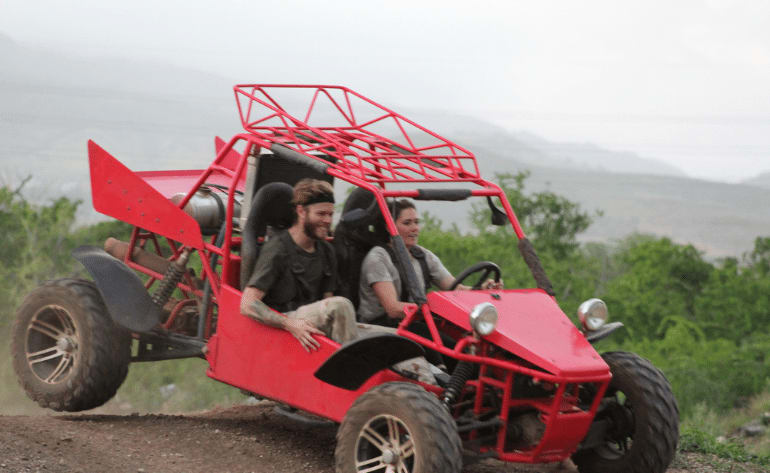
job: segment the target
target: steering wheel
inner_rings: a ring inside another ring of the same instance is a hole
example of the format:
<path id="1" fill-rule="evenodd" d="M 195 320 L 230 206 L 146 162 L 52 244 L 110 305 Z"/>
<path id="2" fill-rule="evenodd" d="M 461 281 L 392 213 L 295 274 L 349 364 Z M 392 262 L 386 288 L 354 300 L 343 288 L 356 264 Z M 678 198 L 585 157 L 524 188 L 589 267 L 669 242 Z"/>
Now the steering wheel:
<path id="1" fill-rule="evenodd" d="M 482 274 L 475 285 L 472 286 L 471 290 L 478 290 L 491 274 L 494 274 L 494 281 L 499 283 L 501 275 L 501 271 L 498 265 L 489 261 L 482 261 L 471 266 L 462 271 L 454 280 L 449 290 L 453 290 L 472 274 L 478 272 L 482 272 Z"/>

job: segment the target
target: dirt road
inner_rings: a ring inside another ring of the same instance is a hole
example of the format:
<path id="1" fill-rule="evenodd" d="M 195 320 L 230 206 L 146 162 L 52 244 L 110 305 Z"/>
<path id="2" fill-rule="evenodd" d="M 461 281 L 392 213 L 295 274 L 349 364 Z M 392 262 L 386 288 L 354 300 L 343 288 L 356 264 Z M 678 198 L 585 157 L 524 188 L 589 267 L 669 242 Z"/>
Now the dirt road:
<path id="1" fill-rule="evenodd" d="M 0 416 L 0 472 L 148 472 L 231 472 L 284 473 L 305 472 L 332 473 L 336 426 L 330 423 L 309 425 L 275 413 L 273 402 L 264 401 L 252 406 L 238 406 L 195 414 L 177 415 L 79 415 Z M 485 462 L 466 467 L 464 473 L 509 473 L 570 471 L 551 465 L 523 467 L 486 460 Z M 686 465 L 688 461 L 679 458 L 670 473 L 721 471 Z M 735 471 L 759 472 L 752 469 L 735 469 Z"/>

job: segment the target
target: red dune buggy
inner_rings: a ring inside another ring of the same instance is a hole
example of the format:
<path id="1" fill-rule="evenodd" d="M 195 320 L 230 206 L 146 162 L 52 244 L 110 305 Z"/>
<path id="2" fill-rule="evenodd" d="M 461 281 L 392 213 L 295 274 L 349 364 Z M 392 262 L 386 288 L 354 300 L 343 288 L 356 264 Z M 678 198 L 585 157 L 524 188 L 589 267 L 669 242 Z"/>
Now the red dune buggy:
<path id="1" fill-rule="evenodd" d="M 583 473 L 663 473 L 673 458 L 678 440 L 678 407 L 664 375 L 647 361 L 629 352 L 597 353 L 591 345 L 623 324 L 606 322 L 607 308 L 598 298 L 587 301 L 578 308 L 583 327 L 577 328 L 555 303 L 553 288 L 501 188 L 481 178 L 475 158 L 469 151 L 343 86 L 237 85 L 234 90 L 244 131 L 227 142 L 216 139 L 216 158 L 206 170 L 132 172 L 95 143 L 88 143 L 94 209 L 135 226 L 129 242 L 108 239 L 104 248 L 80 247 L 73 253 L 94 280 L 61 279 L 44 284 L 28 296 L 16 315 L 13 344 L 14 366 L 23 387 L 41 406 L 68 411 L 91 409 L 111 399 L 125 378 L 130 363 L 199 356 L 208 360 L 208 377 L 339 423 L 335 458 L 337 472 L 458 473 L 464 461 L 490 457 L 509 462 L 555 462 L 571 458 Z M 412 301 L 395 334 L 376 334 L 342 345 L 319 335 L 320 350 L 308 354 L 288 332 L 271 328 L 239 313 L 241 292 L 269 232 L 291 225 L 291 186 L 304 176 L 353 185 L 334 236 L 342 282 L 353 300 L 364 253 L 385 235 L 406 275 Z M 427 200 L 487 199 L 494 225 L 511 225 L 518 239 L 518 249 L 533 274 L 535 289 L 478 290 L 487 276 L 500 277 L 500 269 L 492 262 L 475 263 L 457 277 L 456 284 L 480 272 L 475 290 L 429 292 L 418 281 L 388 208 L 388 197 Z M 424 354 L 428 349 L 447 360 L 449 374 L 439 384 L 425 384 L 390 368 L 398 362 Z M 416 323 L 428 328 L 419 334 L 409 329 Z"/>

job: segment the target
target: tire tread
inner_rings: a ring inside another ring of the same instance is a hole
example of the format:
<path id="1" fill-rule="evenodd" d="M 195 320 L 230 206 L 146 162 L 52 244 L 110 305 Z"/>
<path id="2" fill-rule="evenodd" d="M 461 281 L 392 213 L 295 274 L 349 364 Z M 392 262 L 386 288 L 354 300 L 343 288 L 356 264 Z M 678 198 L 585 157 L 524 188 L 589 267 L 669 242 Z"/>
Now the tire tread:
<path id="1" fill-rule="evenodd" d="M 17 377 L 28 396 L 42 407 L 60 411 L 80 411 L 94 408 L 103 404 L 113 397 L 127 376 L 130 359 L 131 340 L 130 335 L 115 325 L 110 318 L 99 292 L 93 282 L 81 279 L 65 278 L 46 282 L 29 294 L 20 307 L 13 328 L 12 350 Z M 62 290 L 69 292 L 70 302 L 76 303 L 83 310 L 82 322 L 87 326 L 81 335 L 90 334 L 91 338 L 88 353 L 84 350 L 80 352 L 80 365 L 67 382 L 70 388 L 57 393 L 40 388 L 40 383 L 25 369 L 26 363 L 25 338 L 19 336 L 26 331 L 26 327 L 20 326 L 28 323 L 24 314 L 35 307 L 38 298 Z"/>
<path id="2" fill-rule="evenodd" d="M 454 421 L 436 397 L 415 384 L 400 382 L 392 382 L 377 386 L 361 396 L 351 406 L 337 433 L 337 447 L 335 451 L 335 464 L 337 473 L 347 473 L 355 471 L 346 462 L 355 455 L 355 441 L 349 441 L 357 435 L 358 423 L 355 418 L 360 413 L 375 411 L 385 403 L 394 402 L 400 405 L 409 405 L 417 415 L 420 422 L 429 432 L 421 449 L 431 453 L 423 455 L 425 470 L 412 473 L 460 473 L 462 466 L 461 442 Z"/>
<path id="3" fill-rule="evenodd" d="M 635 406 L 636 412 L 644 411 L 647 419 L 647 430 L 641 432 L 637 429 L 631 450 L 626 456 L 614 462 L 599 460 L 592 450 L 580 451 L 572 457 L 581 473 L 664 473 L 675 455 L 679 434 L 679 411 L 669 383 L 661 371 L 656 368 L 651 362 L 633 353 L 617 351 L 604 353 L 602 356 L 611 368 L 614 378 L 626 376 L 636 380 L 635 387 L 639 389 L 643 406 Z"/>

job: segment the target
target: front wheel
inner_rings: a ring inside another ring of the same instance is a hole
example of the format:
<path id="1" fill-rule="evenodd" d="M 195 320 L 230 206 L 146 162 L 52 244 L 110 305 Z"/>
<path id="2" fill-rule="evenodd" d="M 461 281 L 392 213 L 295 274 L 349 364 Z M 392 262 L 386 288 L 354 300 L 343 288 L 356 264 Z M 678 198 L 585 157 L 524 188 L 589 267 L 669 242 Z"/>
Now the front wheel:
<path id="1" fill-rule="evenodd" d="M 462 466 L 461 443 L 454 421 L 435 396 L 416 385 L 408 383 L 392 382 L 375 387 L 358 398 L 348 411 L 338 431 L 335 459 L 337 473 L 389 472 L 396 473 L 460 473 Z"/>
<path id="2" fill-rule="evenodd" d="M 581 473 L 664 473 L 675 455 L 679 433 L 678 429 L 679 419 L 678 407 L 669 383 L 662 373 L 648 361 L 632 353 L 622 352 L 608 352 L 601 356 L 609 366 L 613 377 L 601 402 L 595 422 L 606 422 L 608 426 L 602 440 L 598 445 L 579 451 L 573 455 L 573 460 Z"/>
<path id="3" fill-rule="evenodd" d="M 101 406 L 113 396 L 126 377 L 131 355 L 131 335 L 115 325 L 109 315 L 98 290 L 92 282 L 78 279 L 60 279 L 45 283 L 30 293 L 17 311 L 11 347 L 15 372 L 22 386 L 30 398 L 41 406 L 60 411 L 79 411 Z"/>

